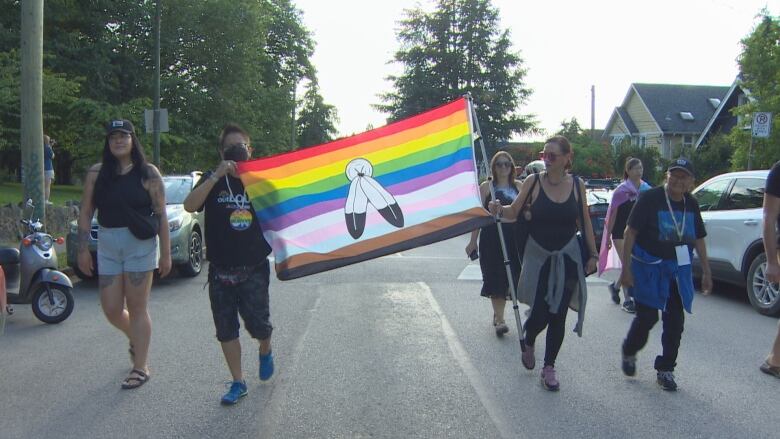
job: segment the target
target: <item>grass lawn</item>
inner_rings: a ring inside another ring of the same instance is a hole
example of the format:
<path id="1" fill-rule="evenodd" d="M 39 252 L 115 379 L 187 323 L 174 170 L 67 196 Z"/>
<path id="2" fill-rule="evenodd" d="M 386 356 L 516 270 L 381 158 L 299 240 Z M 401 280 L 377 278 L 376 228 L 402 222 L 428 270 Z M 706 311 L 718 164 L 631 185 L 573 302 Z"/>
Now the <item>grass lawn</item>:
<path id="1" fill-rule="evenodd" d="M 51 201 L 56 205 L 64 205 L 66 201 L 76 200 L 80 202 L 82 191 L 82 186 L 77 186 L 61 185 L 53 184 L 51 188 Z M 0 205 L 12 204 L 16 204 L 22 201 L 23 197 L 23 190 L 20 183 L 0 183 Z"/>

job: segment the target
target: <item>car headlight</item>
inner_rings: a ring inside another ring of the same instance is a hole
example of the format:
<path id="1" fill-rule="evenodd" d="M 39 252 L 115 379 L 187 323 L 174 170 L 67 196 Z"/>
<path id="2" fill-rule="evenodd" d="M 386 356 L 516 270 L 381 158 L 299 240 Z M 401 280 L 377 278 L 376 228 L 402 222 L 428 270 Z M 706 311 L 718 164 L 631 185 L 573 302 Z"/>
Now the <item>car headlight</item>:
<path id="1" fill-rule="evenodd" d="M 169 231 L 172 232 L 177 230 L 181 228 L 182 225 L 184 220 L 183 216 L 178 216 L 169 220 Z"/>
<path id="2" fill-rule="evenodd" d="M 47 235 L 40 235 L 36 242 L 36 246 L 41 250 L 44 251 L 48 251 L 52 248 L 53 244 L 53 239 L 51 236 Z"/>

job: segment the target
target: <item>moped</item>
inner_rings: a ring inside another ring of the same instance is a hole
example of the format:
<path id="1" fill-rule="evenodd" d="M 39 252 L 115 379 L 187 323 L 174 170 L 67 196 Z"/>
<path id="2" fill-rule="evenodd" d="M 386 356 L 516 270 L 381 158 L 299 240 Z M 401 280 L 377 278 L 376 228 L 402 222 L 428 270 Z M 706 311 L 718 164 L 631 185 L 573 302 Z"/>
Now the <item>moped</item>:
<path id="1" fill-rule="evenodd" d="M 34 205 L 31 200 L 27 200 L 26 207 L 31 209 L 30 218 L 21 220 L 27 229 L 27 235 L 23 238 L 19 248 L 0 248 L 0 264 L 5 275 L 7 298 L 10 303 L 31 304 L 34 315 L 43 322 L 51 324 L 60 323 L 69 317 L 74 307 L 74 300 L 71 292 L 73 285 L 67 275 L 58 270 L 58 263 L 54 243 L 63 244 L 63 238 L 59 238 L 55 241 L 50 235 L 42 231 L 43 225 L 38 219 L 33 220 Z M 13 315 L 13 309 L 9 304 L 3 312 Z"/>

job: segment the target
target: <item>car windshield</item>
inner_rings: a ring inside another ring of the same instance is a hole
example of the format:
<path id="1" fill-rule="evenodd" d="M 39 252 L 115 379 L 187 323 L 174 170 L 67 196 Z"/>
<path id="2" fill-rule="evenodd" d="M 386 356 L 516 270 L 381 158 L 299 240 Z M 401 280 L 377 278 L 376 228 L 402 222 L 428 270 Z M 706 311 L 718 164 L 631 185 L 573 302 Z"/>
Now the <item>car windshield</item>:
<path id="1" fill-rule="evenodd" d="M 589 205 L 596 204 L 607 204 L 610 202 L 612 195 L 612 191 L 596 190 L 592 190 L 587 192 L 587 200 Z"/>
<path id="2" fill-rule="evenodd" d="M 187 196 L 190 192 L 192 187 L 192 179 L 189 177 L 163 177 L 165 188 L 166 204 L 182 204 Z"/>

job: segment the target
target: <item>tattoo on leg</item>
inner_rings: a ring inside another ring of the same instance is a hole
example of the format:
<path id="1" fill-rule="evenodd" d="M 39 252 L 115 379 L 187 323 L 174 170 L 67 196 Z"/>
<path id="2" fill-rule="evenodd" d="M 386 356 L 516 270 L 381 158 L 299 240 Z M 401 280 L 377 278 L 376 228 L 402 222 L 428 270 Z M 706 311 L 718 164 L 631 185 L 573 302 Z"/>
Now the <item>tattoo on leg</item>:
<path id="1" fill-rule="evenodd" d="M 114 280 L 120 275 L 99 275 L 99 289 L 102 289 L 101 290 L 110 286 L 114 283 Z"/>
<path id="2" fill-rule="evenodd" d="M 145 281 L 147 274 L 147 272 L 129 272 L 127 274 L 129 278 L 132 285 L 135 286 L 139 286 Z"/>

